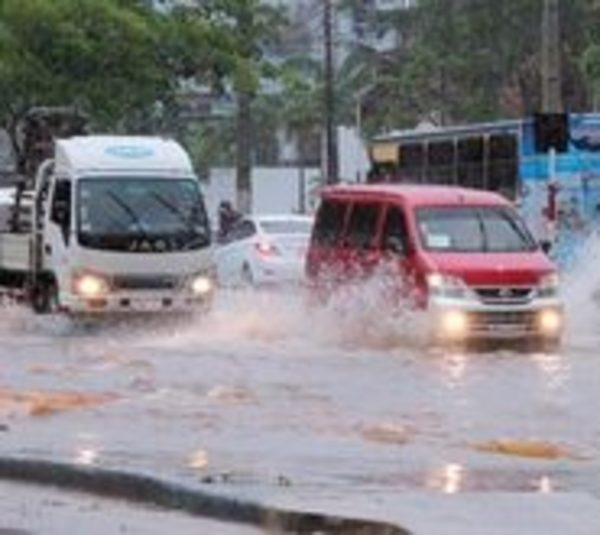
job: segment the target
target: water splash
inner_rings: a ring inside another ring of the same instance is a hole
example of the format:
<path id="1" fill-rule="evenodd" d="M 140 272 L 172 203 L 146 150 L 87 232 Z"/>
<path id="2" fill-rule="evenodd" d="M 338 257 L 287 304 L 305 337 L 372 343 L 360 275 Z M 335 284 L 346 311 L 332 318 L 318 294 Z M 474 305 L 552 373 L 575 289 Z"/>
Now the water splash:
<path id="1" fill-rule="evenodd" d="M 597 340 L 598 334 L 597 326 L 600 319 L 600 235 L 594 232 L 586 241 L 576 262 L 563 276 L 563 292 L 567 321 L 567 336 L 570 343 L 591 342 Z"/>

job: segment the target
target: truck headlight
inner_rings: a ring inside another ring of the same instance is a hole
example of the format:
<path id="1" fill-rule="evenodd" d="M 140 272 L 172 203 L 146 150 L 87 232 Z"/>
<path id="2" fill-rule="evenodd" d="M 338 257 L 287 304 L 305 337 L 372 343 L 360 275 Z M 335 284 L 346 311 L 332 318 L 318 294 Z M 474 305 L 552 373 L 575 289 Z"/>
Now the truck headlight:
<path id="1" fill-rule="evenodd" d="M 107 279 L 101 275 L 89 273 L 81 273 L 83 274 L 76 275 L 73 280 L 73 288 L 75 293 L 85 298 L 95 298 L 103 296 L 109 292 L 109 283 Z"/>
<path id="2" fill-rule="evenodd" d="M 426 278 L 427 285 L 430 295 L 444 297 L 459 299 L 464 299 L 470 297 L 472 292 L 462 279 L 455 276 L 438 273 L 429 273 Z"/>
<path id="3" fill-rule="evenodd" d="M 211 278 L 206 275 L 203 274 L 192 277 L 190 287 L 194 295 L 203 296 L 211 293 L 214 287 L 214 284 Z"/>
<path id="4" fill-rule="evenodd" d="M 559 292 L 560 279 L 557 273 L 551 273 L 541 278 L 538 284 L 537 291 L 538 297 L 548 298 L 557 296 Z"/>

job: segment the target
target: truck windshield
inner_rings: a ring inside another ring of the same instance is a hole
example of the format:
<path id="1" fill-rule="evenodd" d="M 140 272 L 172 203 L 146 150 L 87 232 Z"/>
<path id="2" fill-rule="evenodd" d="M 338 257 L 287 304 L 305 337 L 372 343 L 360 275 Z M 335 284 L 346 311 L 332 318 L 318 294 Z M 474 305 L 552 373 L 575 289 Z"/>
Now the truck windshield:
<path id="1" fill-rule="evenodd" d="M 424 248 L 431 251 L 446 252 L 516 252 L 531 251 L 537 249 L 537 244 L 519 217 L 510 208 L 485 206 L 483 207 L 439 207 L 425 208 L 417 210 L 417 217 L 421 239 Z"/>
<path id="2" fill-rule="evenodd" d="M 198 184 L 194 179 L 138 178 L 123 177 L 119 178 L 92 178 L 79 180 L 78 189 L 78 238 L 80 245 L 90 248 L 134 252 L 167 252 L 197 249 L 209 245 L 210 235 L 207 216 Z"/>

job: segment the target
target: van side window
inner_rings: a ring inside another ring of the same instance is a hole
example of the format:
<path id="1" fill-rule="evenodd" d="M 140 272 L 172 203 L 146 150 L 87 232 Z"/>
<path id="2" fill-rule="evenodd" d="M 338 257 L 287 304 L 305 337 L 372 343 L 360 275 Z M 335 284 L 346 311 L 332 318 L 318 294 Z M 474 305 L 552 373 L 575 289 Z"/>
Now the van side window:
<path id="1" fill-rule="evenodd" d="M 50 216 L 51 221 L 60 226 L 66 243 L 67 242 L 69 233 L 71 217 L 71 183 L 69 180 L 59 179 L 55 183 L 51 207 Z"/>
<path id="2" fill-rule="evenodd" d="M 322 246 L 327 246 L 334 245 L 339 239 L 343 231 L 344 224 L 347 207 L 345 203 L 326 200 L 320 206 L 314 233 L 314 238 L 316 243 Z"/>
<path id="3" fill-rule="evenodd" d="M 348 245 L 353 248 L 362 249 L 368 249 L 372 243 L 377 231 L 377 224 L 380 211 L 380 204 L 355 204 L 352 211 L 347 235 Z"/>
<path id="4" fill-rule="evenodd" d="M 387 211 L 386 218 L 383 229 L 382 240 L 382 250 L 403 255 L 408 251 L 408 232 L 406 222 L 405 215 L 402 209 L 392 205 Z"/>

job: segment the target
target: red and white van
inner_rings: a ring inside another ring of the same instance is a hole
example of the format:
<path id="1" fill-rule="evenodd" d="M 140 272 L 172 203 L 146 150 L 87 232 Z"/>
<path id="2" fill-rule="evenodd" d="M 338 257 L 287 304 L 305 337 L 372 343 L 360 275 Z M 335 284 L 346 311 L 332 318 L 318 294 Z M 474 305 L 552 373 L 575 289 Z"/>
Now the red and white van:
<path id="1" fill-rule="evenodd" d="M 319 297 L 327 296 L 340 285 L 364 280 L 381 266 L 391 267 L 398 291 L 389 293 L 392 299 L 410 298 L 413 305 L 428 312 L 433 336 L 439 340 L 495 339 L 540 340 L 555 344 L 561 339 L 563 328 L 563 307 L 560 298 L 556 268 L 540 248 L 508 200 L 495 193 L 456 187 L 392 185 L 329 186 L 323 190 L 307 257 L 306 270 L 310 285 Z"/>

